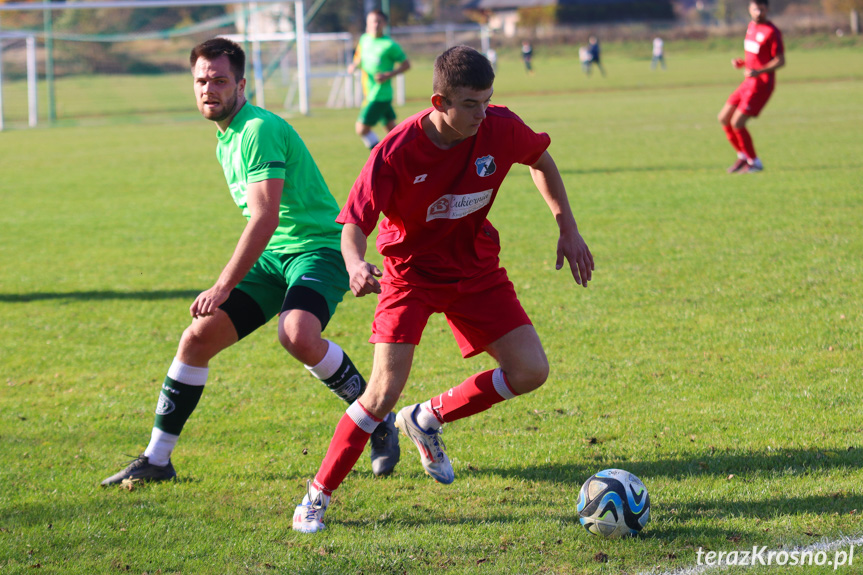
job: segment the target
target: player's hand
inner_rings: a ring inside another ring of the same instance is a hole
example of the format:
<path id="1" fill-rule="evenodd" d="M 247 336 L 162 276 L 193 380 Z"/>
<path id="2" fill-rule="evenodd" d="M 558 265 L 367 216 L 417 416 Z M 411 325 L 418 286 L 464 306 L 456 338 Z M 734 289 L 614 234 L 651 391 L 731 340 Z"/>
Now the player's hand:
<path id="1" fill-rule="evenodd" d="M 756 77 L 757 76 L 761 74 L 761 70 L 747 69 L 744 72 L 745 77 L 750 78 Z"/>
<path id="2" fill-rule="evenodd" d="M 193 303 L 190 307 L 190 313 L 193 318 L 199 318 L 213 315 L 218 307 L 228 299 L 231 289 L 227 289 L 216 286 L 213 287 L 199 294 Z"/>
<path id="3" fill-rule="evenodd" d="M 382 83 L 392 77 L 389 73 L 377 73 L 375 77 L 377 83 Z"/>
<path id="4" fill-rule="evenodd" d="M 382 272 L 374 265 L 364 261 L 362 261 L 348 270 L 350 276 L 349 281 L 352 293 L 357 297 L 362 297 L 371 293 L 381 294 L 381 286 L 377 279 L 382 276 Z"/>
<path id="5" fill-rule="evenodd" d="M 744 60 L 740 58 L 735 58 L 731 60 L 731 62 L 734 68 L 739 69 L 743 68 L 745 64 L 744 65 Z"/>
<path id="6" fill-rule="evenodd" d="M 594 269 L 594 262 L 593 257 L 588 247 L 578 231 L 568 234 L 562 234 L 558 239 L 556 269 L 558 270 L 562 269 L 564 258 L 568 261 L 573 277 L 578 284 L 586 288 L 588 283 L 592 278 L 592 272 Z"/>

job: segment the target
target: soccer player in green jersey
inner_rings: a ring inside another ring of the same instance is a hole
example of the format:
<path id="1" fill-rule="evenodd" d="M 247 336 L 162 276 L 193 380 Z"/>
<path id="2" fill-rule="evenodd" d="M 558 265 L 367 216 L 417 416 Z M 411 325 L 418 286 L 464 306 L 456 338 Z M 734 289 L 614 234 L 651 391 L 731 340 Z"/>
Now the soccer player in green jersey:
<path id="1" fill-rule="evenodd" d="M 382 11 L 374 10 L 367 15 L 366 32 L 361 36 L 354 55 L 354 59 L 347 71 L 352 74 L 358 67 L 362 70 L 364 98 L 361 110 L 356 123 L 356 132 L 370 150 L 379 142 L 377 135 L 371 130 L 380 122 L 384 123 L 388 133 L 396 126 L 396 116 L 392 105 L 393 93 L 391 78 L 410 69 L 410 63 L 400 46 L 384 33 L 388 18 Z"/>
<path id="2" fill-rule="evenodd" d="M 285 349 L 346 403 L 351 404 L 365 391 L 366 381 L 340 347 L 321 335 L 350 284 L 340 249 L 341 224 L 335 223 L 339 208 L 307 148 L 292 127 L 282 118 L 245 101 L 245 56 L 240 46 L 220 37 L 195 46 L 190 55 L 197 107 L 203 116 L 218 125 L 217 154 L 234 200 L 248 221 L 231 257 L 213 286 L 197 296 L 190 308 L 192 322 L 182 335 L 176 356 L 161 387 L 150 442 L 144 452 L 124 469 L 103 481 L 102 485 L 121 483 L 124 479 L 159 481 L 176 477 L 170 458 L 182 429 L 201 397 L 212 358 L 278 315 L 278 337 Z M 390 474 L 400 457 L 393 413 L 376 430 L 371 452 L 373 473 L 380 475 Z"/>

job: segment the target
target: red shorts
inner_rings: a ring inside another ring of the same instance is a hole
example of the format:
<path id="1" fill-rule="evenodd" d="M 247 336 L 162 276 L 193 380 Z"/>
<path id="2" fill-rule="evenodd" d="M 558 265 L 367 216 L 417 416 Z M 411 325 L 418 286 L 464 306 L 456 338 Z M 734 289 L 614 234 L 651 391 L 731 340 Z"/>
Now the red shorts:
<path id="1" fill-rule="evenodd" d="M 748 116 L 757 117 L 771 96 L 775 85 L 774 83 L 766 83 L 753 78 L 747 78 L 740 85 L 731 95 L 726 102 Z"/>
<path id="2" fill-rule="evenodd" d="M 486 346 L 518 327 L 532 324 L 520 303 L 504 268 L 499 268 L 481 277 L 449 284 L 440 284 L 433 288 L 409 286 L 395 287 L 387 281 L 382 281 L 382 291 L 379 296 L 372 329 L 371 343 L 407 343 L 418 345 L 429 317 L 434 313 L 444 313 L 464 358 L 480 354 Z"/>

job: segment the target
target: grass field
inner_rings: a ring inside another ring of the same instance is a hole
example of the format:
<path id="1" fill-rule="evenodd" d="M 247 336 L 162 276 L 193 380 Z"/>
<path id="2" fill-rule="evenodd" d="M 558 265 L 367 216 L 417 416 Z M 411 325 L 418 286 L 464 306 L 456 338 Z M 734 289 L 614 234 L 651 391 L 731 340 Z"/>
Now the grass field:
<path id="1" fill-rule="evenodd" d="M 555 226 L 525 169 L 513 169 L 490 216 L 502 234 L 505 265 L 546 346 L 553 373 L 541 390 L 449 426 L 444 434 L 457 476 L 454 485 L 440 486 L 424 475 L 413 447 L 403 442 L 403 458 L 393 477 L 374 479 L 366 454 L 334 497 L 325 532 L 311 536 L 291 532 L 291 517 L 345 407 L 281 350 L 271 324 L 213 361 L 210 383 L 174 454 L 180 481 L 121 490 L 97 485 L 146 446 L 158 392 L 195 294 L 211 285 L 233 248 L 244 222 L 232 202 L 214 156 L 215 129 L 197 116 L 187 81 L 177 93 L 190 112 L 162 117 L 67 122 L 56 128 L 0 133 L 0 235 L 0 573 L 369 574 L 501 574 L 654 573 L 696 566 L 697 552 L 804 547 L 863 535 L 863 357 L 863 164 L 862 53 L 854 47 L 791 49 L 771 105 L 749 126 L 767 171 L 754 176 L 727 176 L 733 155 L 714 116 L 738 80 L 725 51 L 668 53 L 669 70 L 650 73 L 648 58 L 622 52 L 605 60 L 610 77 L 586 79 L 564 56 L 537 57 L 535 77 L 525 77 L 515 57 L 502 60 L 494 102 L 508 105 L 536 129 L 548 131 L 582 232 L 597 259 L 594 280 L 586 291 L 554 268 Z M 645 482 L 652 498 L 652 521 L 639 539 L 609 541 L 588 535 L 574 512 L 579 486 L 590 475 L 609 466 L 631 470 Z M 290 119 L 311 149 L 339 202 L 343 201 L 367 154 L 351 131 L 356 111 L 316 110 L 312 117 Z M 462 361 L 442 317 L 430 321 L 401 405 L 429 398 L 492 364 L 488 356 Z M 372 349 L 367 342 L 374 300 L 348 298 L 326 331 L 369 373 Z M 431 68 L 419 61 L 409 77 L 409 105 L 399 111 L 402 117 L 423 107 Z M 726 573 L 827 573 L 833 566 L 731 568 Z M 166 109 L 179 109 L 172 94 L 127 85 L 129 98 L 165 93 Z M 92 82 L 72 100 L 85 109 Z"/>

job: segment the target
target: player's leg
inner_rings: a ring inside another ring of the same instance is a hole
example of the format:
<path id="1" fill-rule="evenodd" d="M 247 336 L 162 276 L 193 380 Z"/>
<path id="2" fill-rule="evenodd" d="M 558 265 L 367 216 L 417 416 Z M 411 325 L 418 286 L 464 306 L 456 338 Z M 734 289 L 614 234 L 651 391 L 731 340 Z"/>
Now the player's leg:
<path id="1" fill-rule="evenodd" d="M 749 89 L 744 95 L 731 120 L 731 125 L 747 158 L 747 165 L 739 172 L 744 173 L 751 173 L 763 171 L 764 167 L 755 151 L 755 146 L 752 142 L 752 138 L 746 125 L 750 118 L 755 118 L 760 114 L 773 92 L 773 85 L 764 86 L 754 82 L 749 82 Z"/>
<path id="2" fill-rule="evenodd" d="M 375 102 L 370 102 L 364 101 L 355 125 L 355 130 L 357 134 L 370 151 L 379 141 L 377 134 L 372 130 L 378 121 L 377 114 L 375 106 Z"/>
<path id="3" fill-rule="evenodd" d="M 496 404 L 533 391 L 542 385 L 548 377 L 548 362 L 534 326 L 527 324 L 516 328 L 497 340 L 486 346 L 485 350 L 499 362 L 499 368 L 475 374 L 447 392 L 421 404 L 417 420 L 425 429 L 434 429 L 448 423 L 486 411 Z"/>
<path id="4" fill-rule="evenodd" d="M 171 463 L 171 456 L 184 426 L 199 402 L 208 377 L 209 361 L 222 350 L 232 345 L 265 322 L 263 314 L 258 306 L 247 294 L 235 289 L 229 298 L 213 315 L 194 319 L 188 328 L 182 334 L 176 355 L 162 384 L 155 412 L 155 418 L 149 443 L 144 452 L 124 469 L 103 481 L 102 486 L 120 483 L 125 479 L 135 479 L 155 481 L 172 479 L 176 474 Z"/>
<path id="5" fill-rule="evenodd" d="M 324 529 L 323 515 L 329 504 L 331 495 L 340 485 L 354 467 L 371 435 L 384 418 L 394 407 L 407 381 L 412 362 L 415 345 L 404 343 L 376 343 L 374 363 L 368 387 L 363 395 L 351 405 L 338 423 L 329 447 L 313 482 L 309 485 L 307 494 L 295 510 L 293 520 L 293 529 L 302 532 L 313 533 Z"/>
<path id="6" fill-rule="evenodd" d="M 733 131 L 743 152 L 746 157 L 747 163 L 751 166 L 757 157 L 752 139 L 750 134 L 746 127 L 747 122 L 751 116 L 743 112 L 739 108 L 735 110 L 730 123 Z"/>
<path id="7" fill-rule="evenodd" d="M 728 173 L 734 173 L 738 171 L 746 165 L 746 156 L 733 127 L 732 128 L 731 121 L 734 114 L 740 101 L 739 87 L 729 98 L 720 111 L 717 118 L 722 127 L 727 139 L 734 149 L 737 154 L 737 160 L 727 169 Z"/>
<path id="8" fill-rule="evenodd" d="M 448 391 L 423 403 L 405 407 L 397 414 L 397 426 L 404 420 L 409 428 L 414 426 L 427 435 L 437 434 L 442 425 L 486 411 L 496 404 L 537 388 L 545 381 L 548 373 L 548 363 L 536 333 L 516 296 L 514 289 L 502 268 L 484 278 L 463 283 L 456 298 L 447 306 L 446 315 L 464 357 L 469 357 L 485 351 L 499 361 L 500 367 L 474 374 Z M 428 472 L 439 481 L 446 483 L 453 481 L 450 468 L 450 474 L 444 482 L 433 473 Z M 425 455 L 422 447 L 418 444 L 421 455 Z M 424 457 L 423 464 L 429 470 Z"/>
<path id="9" fill-rule="evenodd" d="M 341 254 L 333 249 L 320 249 L 290 257 L 290 263 L 286 268 L 286 281 L 289 286 L 283 303 L 279 320 L 279 339 L 285 349 L 295 358 L 302 362 L 313 376 L 320 380 L 337 396 L 349 404 L 354 403 L 366 389 L 366 382 L 348 355 L 336 343 L 324 338 L 322 334 L 348 287 L 348 277 Z M 386 415 L 372 436 L 371 460 L 373 472 L 378 476 L 390 474 L 398 462 L 400 455 L 397 432 L 394 426 L 395 414 Z"/>
<path id="10" fill-rule="evenodd" d="M 387 132 L 393 131 L 397 124 L 395 111 L 391 101 L 389 102 L 381 102 L 381 108 L 380 112 L 381 116 L 381 120 L 384 124 Z"/>

